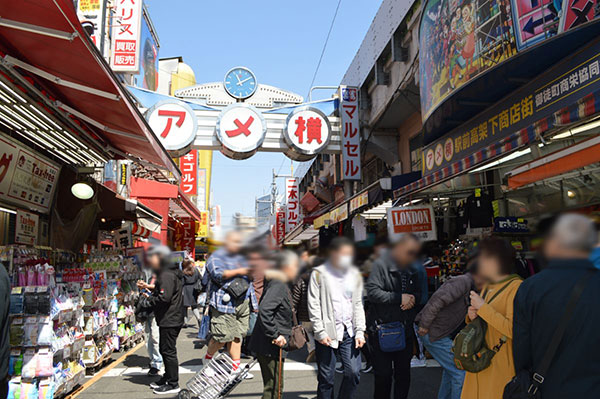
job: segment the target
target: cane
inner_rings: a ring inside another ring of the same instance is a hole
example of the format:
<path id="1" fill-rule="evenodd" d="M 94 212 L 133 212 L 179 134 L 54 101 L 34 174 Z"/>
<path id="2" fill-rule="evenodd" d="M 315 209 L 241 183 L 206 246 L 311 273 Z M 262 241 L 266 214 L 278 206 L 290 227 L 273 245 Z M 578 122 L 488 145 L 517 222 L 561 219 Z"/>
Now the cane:
<path id="1" fill-rule="evenodd" d="M 279 355 L 278 374 L 278 399 L 281 399 L 281 393 L 282 395 L 281 388 L 282 368 L 282 348 L 280 347 L 279 351 Z"/>

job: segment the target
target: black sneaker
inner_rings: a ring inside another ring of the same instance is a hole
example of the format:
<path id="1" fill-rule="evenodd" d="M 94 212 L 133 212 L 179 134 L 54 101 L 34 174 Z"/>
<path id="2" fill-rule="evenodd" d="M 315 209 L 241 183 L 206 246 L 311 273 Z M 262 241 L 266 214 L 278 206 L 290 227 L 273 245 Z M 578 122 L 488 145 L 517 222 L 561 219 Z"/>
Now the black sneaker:
<path id="1" fill-rule="evenodd" d="M 160 370 L 154 367 L 151 367 L 148 372 L 147 375 L 150 376 L 155 376 L 159 375 Z"/>
<path id="2" fill-rule="evenodd" d="M 166 379 L 162 378 L 157 381 L 151 383 L 150 386 L 151 389 L 156 389 L 162 386 L 167 384 L 167 383 Z"/>
<path id="3" fill-rule="evenodd" d="M 175 394 L 179 393 L 181 389 L 180 388 L 178 384 L 176 385 L 172 385 L 167 383 L 154 389 L 153 393 L 160 395 Z"/>

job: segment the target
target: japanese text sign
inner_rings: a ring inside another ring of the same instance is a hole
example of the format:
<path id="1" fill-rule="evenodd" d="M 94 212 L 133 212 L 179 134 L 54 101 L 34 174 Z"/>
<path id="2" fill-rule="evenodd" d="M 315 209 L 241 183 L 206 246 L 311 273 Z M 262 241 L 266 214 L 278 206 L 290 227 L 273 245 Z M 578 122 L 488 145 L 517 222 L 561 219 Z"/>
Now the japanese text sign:
<path id="1" fill-rule="evenodd" d="M 186 251 L 192 257 L 194 257 L 195 251 L 195 221 L 191 218 L 182 218 L 179 223 L 177 223 L 175 230 L 175 238 L 174 236 L 175 249 L 179 251 Z"/>
<path id="2" fill-rule="evenodd" d="M 451 165 L 490 145 L 495 143 L 520 130 L 529 127 L 539 120 L 573 103 L 600 88 L 600 43 L 596 42 L 552 70 L 550 74 L 543 75 L 522 87 L 509 96 L 443 137 L 427 145 L 423 150 L 423 174 L 428 175 L 447 167 L 455 174 Z M 476 159 L 466 166 L 470 168 L 478 164 Z"/>
<path id="3" fill-rule="evenodd" d="M 54 162 L 38 154 L 7 136 L 0 134 L 0 198 L 7 202 L 41 212 L 48 213 L 60 173 L 60 166 Z"/>
<path id="4" fill-rule="evenodd" d="M 240 103 L 231 105 L 224 109 L 219 116 L 216 128 L 217 136 L 223 147 L 223 154 L 231 158 L 238 159 L 244 159 L 254 154 L 262 144 L 265 138 L 267 128 L 263 116 L 257 109 L 247 104 Z"/>
<path id="5" fill-rule="evenodd" d="M 303 159 L 314 156 L 326 148 L 329 142 L 331 134 L 331 127 L 328 118 L 319 109 L 311 107 L 302 107 L 289 114 L 284 131 L 284 138 L 291 150 L 290 154 L 292 158 Z"/>
<path id="6" fill-rule="evenodd" d="M 185 152 L 193 142 L 196 136 L 197 124 L 197 119 L 192 109 L 186 103 L 175 101 L 161 101 L 148 110 L 145 116 L 151 128 L 166 150 L 178 153 Z"/>
<path id="7" fill-rule="evenodd" d="M 124 72 L 138 72 L 140 65 L 140 41 L 142 10 L 142 0 L 117 0 L 115 6 L 115 12 L 113 21 L 112 44 L 111 42 L 112 53 L 110 61 L 111 68 L 115 71 Z"/>
<path id="8" fill-rule="evenodd" d="M 423 241 L 437 240 L 435 217 L 432 206 L 410 206 L 408 207 L 390 207 L 387 211 L 387 218 L 388 234 L 392 242 L 403 234 L 409 233 L 413 234 Z"/>
<path id="9" fill-rule="evenodd" d="M 196 236 L 201 238 L 208 237 L 209 229 L 209 212 L 207 211 L 200 211 L 201 218 L 198 222 L 199 225 L 198 230 Z"/>
<path id="10" fill-rule="evenodd" d="M 358 91 L 357 87 L 340 86 L 340 113 L 341 127 L 340 131 L 342 144 L 342 158 L 343 180 L 361 180 L 361 169 L 360 132 L 358 98 Z"/>
<path id="11" fill-rule="evenodd" d="M 298 179 L 294 178 L 287 178 L 285 186 L 286 210 L 286 233 L 292 230 L 301 223 L 300 219 L 299 196 L 299 188 Z"/>
<path id="12" fill-rule="evenodd" d="M 197 195 L 198 190 L 197 177 L 198 168 L 197 157 L 197 150 L 193 150 L 180 158 L 180 165 L 181 174 L 180 187 L 184 194 L 189 195 Z"/>
<path id="13" fill-rule="evenodd" d="M 37 244 L 39 220 L 39 215 L 19 209 L 16 215 L 15 238 L 15 243 L 33 246 Z"/>
<path id="14" fill-rule="evenodd" d="M 286 214 L 285 207 L 280 207 L 276 213 L 276 218 L 275 235 L 276 241 L 278 246 L 282 246 L 284 241 L 286 230 Z"/>
<path id="15" fill-rule="evenodd" d="M 366 191 L 355 197 L 350 200 L 350 212 L 352 212 L 368 204 L 368 192 Z"/>

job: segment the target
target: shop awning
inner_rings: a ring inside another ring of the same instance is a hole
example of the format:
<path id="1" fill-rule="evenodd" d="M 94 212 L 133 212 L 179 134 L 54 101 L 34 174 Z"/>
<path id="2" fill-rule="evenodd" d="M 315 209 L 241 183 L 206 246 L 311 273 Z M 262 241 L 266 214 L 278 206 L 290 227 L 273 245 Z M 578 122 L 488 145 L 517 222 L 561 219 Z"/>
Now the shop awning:
<path id="1" fill-rule="evenodd" d="M 0 54 L 4 61 L 0 77 L 15 83 L 20 89 L 41 92 L 49 100 L 44 105 L 45 110 L 51 112 L 52 116 L 75 121 L 83 130 L 73 129 L 75 135 L 84 137 L 87 133 L 103 149 L 118 156 L 136 159 L 167 169 L 177 176 L 181 175 L 176 166 L 153 133 L 124 88 L 82 28 L 71 0 L 30 0 L 2 2 L 0 6 Z"/>
<path id="2" fill-rule="evenodd" d="M 128 199 L 126 201 L 126 210 L 130 212 L 135 212 L 137 219 L 137 225 L 140 231 L 143 229 L 147 230 L 152 233 L 161 233 L 162 216 L 150 208 L 136 200 Z"/>
<path id="3" fill-rule="evenodd" d="M 177 197 L 170 199 L 170 210 L 176 217 L 181 218 L 191 218 L 199 222 L 202 218 L 200 211 L 198 209 L 186 195 L 179 188 Z"/>
<path id="4" fill-rule="evenodd" d="M 515 189 L 523 186 L 568 172 L 600 161 L 600 136 L 596 136 L 573 145 L 540 158 L 514 169 L 508 173 L 508 183 L 509 189 Z"/>
<path id="5" fill-rule="evenodd" d="M 312 224 L 303 224 L 298 226 L 287 234 L 284 241 L 284 245 L 298 245 L 302 243 L 302 241 L 309 240 L 318 235 L 320 230 L 314 228 Z"/>

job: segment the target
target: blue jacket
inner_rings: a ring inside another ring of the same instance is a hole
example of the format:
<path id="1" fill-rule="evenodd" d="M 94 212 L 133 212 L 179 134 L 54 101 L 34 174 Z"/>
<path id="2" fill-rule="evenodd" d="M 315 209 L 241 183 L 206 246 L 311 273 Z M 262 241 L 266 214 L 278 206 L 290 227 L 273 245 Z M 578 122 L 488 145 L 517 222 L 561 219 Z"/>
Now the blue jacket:
<path id="1" fill-rule="evenodd" d="M 575 284 L 589 269 L 595 270 L 593 263 L 585 259 L 551 260 L 546 269 L 524 281 L 516 295 L 514 305 L 513 349 L 516 370 L 526 369 L 536 371 L 558 325 Z M 587 398 L 600 397 L 600 311 L 598 307 L 600 303 L 600 272 L 596 272 L 588 283 L 579 301 L 551 365 L 541 389 L 541 397 L 545 399 Z"/>

